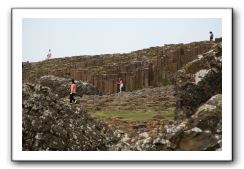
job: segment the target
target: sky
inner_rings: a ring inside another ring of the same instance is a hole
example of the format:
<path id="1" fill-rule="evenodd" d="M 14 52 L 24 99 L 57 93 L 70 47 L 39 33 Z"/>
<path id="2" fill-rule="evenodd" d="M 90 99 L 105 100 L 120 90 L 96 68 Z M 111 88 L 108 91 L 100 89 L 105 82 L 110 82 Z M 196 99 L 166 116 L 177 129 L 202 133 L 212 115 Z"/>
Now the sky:
<path id="1" fill-rule="evenodd" d="M 46 19 L 38 18 L 24 18 L 22 24 L 22 61 L 28 61 L 32 62 L 44 60 L 45 59 L 49 49 L 51 49 L 52 57 L 54 58 L 58 58 L 70 56 L 106 54 L 119 53 L 125 53 L 155 46 L 162 46 L 166 44 L 189 43 L 195 41 L 209 40 L 209 31 L 213 32 L 215 37 L 222 37 L 222 22 L 221 18 L 183 18 L 179 19 L 153 18 L 146 19 L 142 18 L 120 18 L 116 19 L 108 18 L 87 18 L 62 19 L 50 18 Z"/>

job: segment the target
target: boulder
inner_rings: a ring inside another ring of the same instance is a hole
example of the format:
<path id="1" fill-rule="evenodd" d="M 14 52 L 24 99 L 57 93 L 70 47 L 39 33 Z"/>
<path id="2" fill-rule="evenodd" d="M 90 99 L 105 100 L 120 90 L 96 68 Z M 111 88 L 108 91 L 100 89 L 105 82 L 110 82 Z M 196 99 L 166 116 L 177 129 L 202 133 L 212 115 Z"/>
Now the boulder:
<path id="1" fill-rule="evenodd" d="M 195 127 L 185 132 L 184 133 L 181 140 L 180 141 L 178 146 L 178 150 L 191 151 L 202 151 L 211 150 L 211 151 L 215 150 L 220 147 L 219 146 L 218 141 L 211 132 L 206 131 L 206 132 L 201 130 L 201 129 Z"/>
<path id="2" fill-rule="evenodd" d="M 203 130 L 209 130 L 214 133 L 218 131 L 216 130 L 219 129 L 220 131 L 218 124 L 219 124 L 221 119 L 222 119 L 222 95 L 220 94 L 214 96 L 210 99 L 204 104 L 198 108 L 196 113 L 191 117 L 193 121 L 194 126 L 196 126 Z"/>

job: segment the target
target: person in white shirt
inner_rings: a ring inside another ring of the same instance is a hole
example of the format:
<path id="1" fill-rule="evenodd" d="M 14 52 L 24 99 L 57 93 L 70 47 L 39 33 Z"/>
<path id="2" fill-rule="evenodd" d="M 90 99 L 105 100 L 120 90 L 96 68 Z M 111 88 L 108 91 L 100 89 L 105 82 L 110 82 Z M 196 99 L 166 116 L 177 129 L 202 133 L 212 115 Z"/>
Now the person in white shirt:
<path id="1" fill-rule="evenodd" d="M 49 51 L 47 55 L 47 59 L 46 57 L 47 60 L 51 58 L 52 54 L 51 53 L 51 49 L 49 49 Z"/>
<path id="2" fill-rule="evenodd" d="M 120 86 L 119 85 L 120 93 L 121 93 L 124 85 L 123 82 L 123 80 L 119 78 L 119 82 Z"/>

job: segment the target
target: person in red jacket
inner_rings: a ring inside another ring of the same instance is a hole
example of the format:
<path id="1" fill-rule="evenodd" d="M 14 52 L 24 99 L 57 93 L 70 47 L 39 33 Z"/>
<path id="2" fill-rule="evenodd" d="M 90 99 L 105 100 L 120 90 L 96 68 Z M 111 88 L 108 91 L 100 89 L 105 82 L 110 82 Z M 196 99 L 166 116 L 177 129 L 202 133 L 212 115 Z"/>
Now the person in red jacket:
<path id="1" fill-rule="evenodd" d="M 120 87 L 119 85 L 120 94 L 122 92 L 124 85 L 123 80 L 119 78 L 119 83 Z"/>

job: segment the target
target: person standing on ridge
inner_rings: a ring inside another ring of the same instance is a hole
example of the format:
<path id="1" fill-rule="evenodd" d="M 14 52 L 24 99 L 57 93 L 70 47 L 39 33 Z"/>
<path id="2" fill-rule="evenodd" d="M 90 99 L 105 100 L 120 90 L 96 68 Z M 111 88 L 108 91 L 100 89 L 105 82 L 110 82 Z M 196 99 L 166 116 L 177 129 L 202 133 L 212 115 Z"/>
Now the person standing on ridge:
<path id="1" fill-rule="evenodd" d="M 47 60 L 51 58 L 52 54 L 51 53 L 51 49 L 49 49 L 49 51 L 47 55 L 47 59 L 46 57 Z"/>
<path id="2" fill-rule="evenodd" d="M 72 84 L 70 86 L 70 104 L 72 104 L 73 100 L 75 104 L 76 102 L 76 101 L 74 97 L 76 93 L 77 87 L 75 82 L 74 79 L 71 80 Z"/>
<path id="3" fill-rule="evenodd" d="M 208 32 L 210 33 L 210 41 L 214 41 L 213 40 L 214 35 L 213 35 L 212 31 Z"/>

